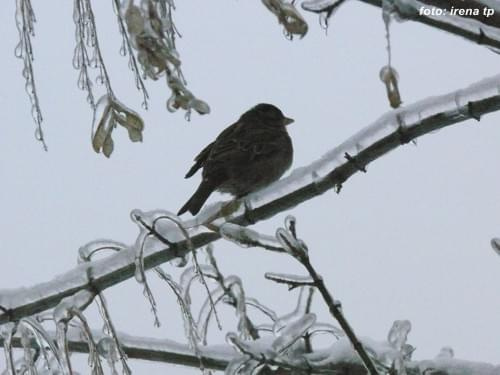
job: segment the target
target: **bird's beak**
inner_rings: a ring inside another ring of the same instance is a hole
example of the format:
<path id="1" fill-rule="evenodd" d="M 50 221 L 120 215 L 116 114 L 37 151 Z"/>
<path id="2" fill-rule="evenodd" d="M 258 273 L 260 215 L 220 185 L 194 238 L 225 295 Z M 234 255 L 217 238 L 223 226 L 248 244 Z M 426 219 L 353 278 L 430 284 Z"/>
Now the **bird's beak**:
<path id="1" fill-rule="evenodd" d="M 286 126 L 294 122 L 294 119 L 286 117 L 283 120 L 283 124 Z"/>

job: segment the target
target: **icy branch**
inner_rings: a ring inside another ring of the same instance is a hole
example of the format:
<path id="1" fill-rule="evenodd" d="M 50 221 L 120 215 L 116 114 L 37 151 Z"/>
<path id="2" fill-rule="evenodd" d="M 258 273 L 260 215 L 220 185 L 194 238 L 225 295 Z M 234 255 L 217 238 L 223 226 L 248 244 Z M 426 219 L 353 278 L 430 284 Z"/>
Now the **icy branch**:
<path id="1" fill-rule="evenodd" d="M 315 197 L 333 188 L 338 188 L 353 175 L 364 168 L 371 162 L 417 137 L 472 118 L 479 120 L 481 116 L 500 109 L 500 75 L 478 82 L 466 88 L 441 96 L 429 98 L 389 112 L 308 166 L 295 169 L 290 176 L 275 183 L 265 189 L 250 195 L 243 200 L 237 209 L 223 217 L 219 217 L 214 224 L 219 226 L 226 222 L 230 222 L 245 226 L 265 219 Z M 72 295 L 80 290 L 91 287 L 96 291 L 101 291 L 135 275 L 135 249 L 129 248 L 107 258 L 83 264 L 53 280 L 30 287 L 0 291 L 0 323 L 17 320 L 48 309 L 57 305 L 62 298 Z M 221 204 L 206 208 L 196 218 L 182 224 L 187 228 L 193 248 L 198 248 L 220 238 L 219 234 L 212 231 L 203 225 L 206 218 L 220 216 Z M 163 263 L 187 254 L 189 250 L 188 241 L 182 236 L 171 239 L 170 245 L 155 246 L 147 249 L 144 255 L 144 268 L 149 269 Z"/>
<path id="2" fill-rule="evenodd" d="M 36 139 L 41 142 L 45 151 L 47 151 L 47 146 L 45 142 L 41 124 L 43 120 L 36 88 L 33 64 L 34 57 L 31 37 L 35 37 L 34 26 L 36 19 L 30 0 L 16 0 L 16 11 L 15 16 L 16 24 L 19 34 L 19 41 L 15 49 L 15 56 L 23 61 L 23 67 L 22 74 L 25 79 L 25 89 L 28 95 L 31 105 L 31 114 L 36 126 L 35 135 Z"/>
<path id="3" fill-rule="evenodd" d="M 500 6 L 492 1 L 484 0 L 463 0 L 454 2 L 447 0 L 393 0 L 394 6 L 397 13 L 397 17 L 401 19 L 406 19 L 419 22 L 448 32 L 462 37 L 474 42 L 494 49 L 500 52 Z M 479 9 L 479 15 L 473 16 L 462 17 L 458 15 L 451 15 L 450 9 L 453 4 L 455 8 L 472 9 Z M 431 9 L 434 8 L 446 9 L 449 11 L 444 14 L 438 15 L 426 15 L 420 11 L 425 8 Z M 384 0 L 358 0 L 373 5 L 382 7 Z M 494 10 L 493 14 L 487 17 L 482 13 L 485 7 Z"/>
<path id="4" fill-rule="evenodd" d="M 294 217 L 290 215 L 285 219 L 285 228 L 279 228 L 276 235 L 278 239 L 283 245 L 287 252 L 300 262 L 304 266 L 308 272 L 310 277 L 307 281 L 309 285 L 313 286 L 318 290 L 326 304 L 331 314 L 338 322 L 365 366 L 371 375 L 378 375 L 378 372 L 372 360 L 367 353 L 364 347 L 356 335 L 342 312 L 340 304 L 335 300 L 324 282 L 323 278 L 319 275 L 310 261 L 307 247 L 304 242 L 297 237 L 296 228 L 296 221 Z M 279 276 L 266 274 L 266 278 L 276 281 L 278 280 L 291 286 L 295 285 L 299 282 L 304 282 L 304 277 L 296 278 L 280 275 Z"/>
<path id="5" fill-rule="evenodd" d="M 199 358 L 188 345 L 169 340 L 162 340 L 151 338 L 143 338 L 120 334 L 119 339 L 126 353 L 129 358 L 176 364 L 199 368 Z M 346 340 L 340 340 L 330 347 L 310 354 L 311 363 L 321 363 L 321 367 L 317 367 L 310 373 L 333 374 L 366 374 L 360 362 L 355 359 L 355 353 Z M 449 375 L 470 374 L 493 375 L 500 375 L 500 366 L 486 363 L 468 361 L 454 358 L 439 356 L 432 360 L 411 361 L 406 363 L 407 373 L 445 373 Z M 240 354 L 235 351 L 228 345 L 209 346 L 199 347 L 205 369 L 224 370 L 231 361 L 241 358 Z M 87 341 L 83 339 L 78 332 L 68 331 L 68 345 L 70 350 L 75 353 L 88 353 L 89 349 Z M 380 343 L 369 340 L 370 347 L 378 354 L 391 349 L 386 343 Z M 15 348 L 23 348 L 20 335 L 12 337 L 11 345 Z M 97 331 L 92 331 L 93 338 L 99 342 L 108 337 Z M 0 345 L 4 344 L 4 339 L 0 337 Z M 55 341 L 55 332 L 50 335 Z"/>

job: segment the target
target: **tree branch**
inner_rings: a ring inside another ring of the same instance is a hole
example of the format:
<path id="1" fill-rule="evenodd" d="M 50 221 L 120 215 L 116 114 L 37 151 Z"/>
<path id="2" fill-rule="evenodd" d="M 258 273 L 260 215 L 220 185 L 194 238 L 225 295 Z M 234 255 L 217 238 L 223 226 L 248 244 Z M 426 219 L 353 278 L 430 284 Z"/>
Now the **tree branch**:
<path id="1" fill-rule="evenodd" d="M 318 160 L 308 166 L 294 170 L 291 175 L 258 192 L 251 194 L 240 201 L 238 207 L 221 218 L 221 204 L 208 207 L 192 220 L 184 222 L 194 248 L 198 248 L 220 238 L 219 234 L 211 231 L 204 225 L 207 218 L 217 218 L 213 223 L 219 227 L 226 221 L 246 226 L 267 218 L 317 196 L 333 188 L 340 188 L 346 180 L 373 161 L 404 144 L 420 136 L 472 118 L 479 120 L 481 116 L 500 109 L 500 75 L 481 81 L 461 90 L 437 97 L 429 98 L 387 113 Z M 83 289 L 101 291 L 134 276 L 135 266 L 135 250 L 133 246 L 107 258 L 83 264 L 50 281 L 26 288 L 4 290 L 0 291 L 0 324 L 9 321 L 15 321 L 56 306 L 65 297 L 70 296 Z M 149 269 L 187 253 L 190 248 L 186 240 L 182 238 L 171 241 L 171 246 L 147 250 L 144 255 L 144 268 Z M 351 155 L 349 161 L 345 157 L 346 152 Z M 232 202 L 232 206 L 239 202 Z"/>
<path id="2" fill-rule="evenodd" d="M 188 345 L 165 339 L 143 338 L 135 337 L 119 333 L 119 338 L 124 350 L 129 358 L 181 365 L 196 368 L 200 367 L 200 358 L 190 349 Z M 420 374 L 424 373 L 433 374 L 467 374 L 500 375 L 500 366 L 486 363 L 469 361 L 451 358 L 437 358 L 433 360 L 412 361 L 405 364 L 408 374 Z M 231 361 L 241 355 L 228 345 L 211 346 L 199 347 L 199 352 L 204 368 L 215 370 L 224 370 Z M 344 354 L 346 360 L 329 364 L 321 368 L 311 369 L 311 374 L 362 375 L 366 374 L 366 370 L 359 360 L 347 360 L 351 357 L 355 358 L 355 352 L 351 349 Z M 75 353 L 88 353 L 89 349 L 87 342 L 81 339 L 78 332 L 73 335 L 70 330 L 68 341 L 69 350 Z M 20 337 L 15 336 L 12 341 L 12 347 L 17 348 L 23 348 Z M 93 335 L 97 342 L 103 337 L 102 333 L 93 330 Z M 317 355 L 327 355 L 331 353 L 331 348 L 318 351 Z M 284 371 L 280 374 L 289 375 L 290 371 Z M 3 345 L 3 339 L 0 337 L 0 345 Z M 55 332 L 51 335 L 55 340 Z"/>
<path id="3" fill-rule="evenodd" d="M 398 6 L 399 1 L 396 1 L 396 8 L 398 12 L 403 18 L 425 24 L 448 32 L 462 37 L 475 43 L 493 48 L 500 52 L 500 11 L 496 6 L 494 15 L 487 18 L 482 14 L 478 16 L 461 17 L 457 16 L 444 15 L 438 16 L 419 14 L 419 6 L 429 7 L 446 8 L 449 10 L 451 6 L 458 8 L 462 8 L 483 9 L 483 7 L 491 8 L 493 5 L 487 5 L 484 1 L 476 0 L 423 0 L 417 1 L 415 0 L 410 2 L 405 1 L 403 6 Z M 378 7 L 382 8 L 382 0 L 358 0 Z"/>

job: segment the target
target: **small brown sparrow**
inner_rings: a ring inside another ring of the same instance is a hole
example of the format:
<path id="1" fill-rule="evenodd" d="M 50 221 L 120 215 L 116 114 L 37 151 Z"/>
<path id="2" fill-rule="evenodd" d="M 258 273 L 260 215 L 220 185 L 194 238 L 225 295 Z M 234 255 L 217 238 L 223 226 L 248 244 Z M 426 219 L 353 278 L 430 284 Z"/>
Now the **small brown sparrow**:
<path id="1" fill-rule="evenodd" d="M 227 128 L 211 143 L 203 149 L 195 159 L 195 162 L 184 178 L 190 178 L 198 169 L 203 168 L 202 181 L 194 194 L 179 211 L 178 216 L 189 210 L 193 215 L 197 214 L 212 192 L 216 190 L 222 192 L 229 193 L 238 198 L 264 187 L 279 179 L 292 164 L 293 156 L 292 142 L 285 127 L 295 120 L 284 116 L 280 109 L 270 104 L 259 104 L 242 114 L 238 121 Z"/>

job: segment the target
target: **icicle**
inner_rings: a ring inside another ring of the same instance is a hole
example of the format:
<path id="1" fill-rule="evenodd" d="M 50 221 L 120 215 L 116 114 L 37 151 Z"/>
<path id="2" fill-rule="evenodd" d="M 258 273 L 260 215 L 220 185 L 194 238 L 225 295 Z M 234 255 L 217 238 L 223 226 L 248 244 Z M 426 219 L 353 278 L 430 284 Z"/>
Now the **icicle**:
<path id="1" fill-rule="evenodd" d="M 439 353 L 436 357 L 436 358 L 443 359 L 450 359 L 454 358 L 454 352 L 453 348 L 452 348 L 448 346 L 441 348 L 441 349 Z"/>
<path id="2" fill-rule="evenodd" d="M 293 289 L 300 286 L 313 285 L 314 283 L 313 279 L 309 276 L 303 276 L 287 274 L 275 273 L 269 272 L 265 272 L 265 278 L 274 282 L 288 285 L 289 290 Z"/>
<path id="3" fill-rule="evenodd" d="M 216 279 L 218 275 L 216 269 L 209 265 L 201 265 L 199 270 L 194 266 L 189 267 L 181 274 L 180 281 L 180 288 L 182 291 L 182 298 L 188 307 L 191 305 L 190 289 L 193 281 L 200 277 L 200 271 L 207 276 Z"/>
<path id="4" fill-rule="evenodd" d="M 296 306 L 293 312 L 287 314 L 278 318 L 275 322 L 273 327 L 273 331 L 276 336 L 278 336 L 281 330 L 282 330 L 293 322 L 301 319 L 306 313 L 307 306 L 308 300 L 308 292 L 311 287 L 301 287 L 300 290 Z"/>
<path id="5" fill-rule="evenodd" d="M 291 322 L 284 327 L 278 331 L 277 337 L 272 344 L 272 350 L 278 354 L 281 354 L 289 348 L 309 330 L 313 326 L 316 321 L 316 317 L 315 314 L 309 313 L 310 314 L 305 314 L 297 320 Z"/>
<path id="6" fill-rule="evenodd" d="M 63 371 L 63 367 L 59 349 L 54 345 L 53 338 L 49 335 L 41 324 L 37 321 L 29 317 L 20 320 L 19 325 L 23 327 L 23 330 L 30 331 L 34 338 L 37 344 L 41 354 L 41 356 L 44 360 L 48 369 L 54 372 Z"/>
<path id="7" fill-rule="evenodd" d="M 256 231 L 233 223 L 226 222 L 219 228 L 219 232 L 223 238 L 245 248 L 258 246 L 270 250 L 279 251 L 283 251 L 283 249 L 274 237 L 260 234 Z"/>
<path id="8" fill-rule="evenodd" d="M 407 344 L 407 336 L 411 329 L 411 323 L 407 320 L 396 320 L 393 324 L 388 334 L 387 340 L 390 346 L 396 350 L 397 354 L 393 360 L 393 364 L 392 365 L 399 375 L 406 375 L 406 370 L 405 361 L 410 360 L 412 352 L 414 350 L 412 346 Z"/>
<path id="9" fill-rule="evenodd" d="M 91 369 L 91 373 L 97 375 L 104 375 L 104 374 L 96 343 L 95 342 L 90 328 L 86 319 L 83 314 L 80 310 L 75 310 L 74 314 L 80 321 L 82 325 L 81 326 L 83 332 L 86 338 L 89 349 L 89 364 Z"/>
<path id="10" fill-rule="evenodd" d="M 44 150 L 47 151 L 47 146 L 44 138 L 42 126 L 43 119 L 37 94 L 33 66 L 34 57 L 31 37 L 34 36 L 34 24 L 36 21 L 35 15 L 30 0 L 16 0 L 16 12 L 15 14 L 16 24 L 19 34 L 19 42 L 15 49 L 15 56 L 23 60 L 23 67 L 22 74 L 25 79 L 25 90 L 28 95 L 30 101 L 32 118 L 36 125 L 35 134 L 35 138 L 42 143 Z"/>
<path id="11" fill-rule="evenodd" d="M 310 336 L 313 336 L 319 334 L 323 334 L 325 333 L 333 335 L 334 337 L 338 339 L 345 336 L 345 333 L 339 328 L 331 324 L 325 323 L 315 323 L 311 328 L 309 331 Z"/>
<path id="12" fill-rule="evenodd" d="M 127 375 L 131 375 L 132 372 L 127 362 L 127 356 L 123 349 L 119 340 L 108 310 L 106 302 L 104 295 L 101 292 L 97 297 L 97 303 L 100 314 L 105 324 L 104 329 L 106 335 L 110 335 L 114 343 L 114 345 L 117 351 L 122 365 L 123 373 Z M 114 366 L 111 368 L 114 369 Z"/>
<path id="13" fill-rule="evenodd" d="M 271 349 L 269 345 L 262 345 L 262 342 L 248 341 L 243 340 L 236 334 L 230 331 L 226 336 L 226 342 L 235 348 L 239 352 L 242 354 L 247 354 L 254 358 L 260 358 L 273 359 L 276 357 L 276 353 Z"/>
<path id="14" fill-rule="evenodd" d="M 17 327 L 15 323 L 10 322 L 4 324 L 0 326 L 0 334 L 3 340 L 3 344 L 6 364 L 7 368 L 8 375 L 16 375 L 13 353 L 12 340 L 15 333 Z"/>
<path id="15" fill-rule="evenodd" d="M 56 322 L 56 339 L 57 345 L 59 349 L 62 353 L 62 362 L 61 362 L 63 369 L 63 375 L 72 375 L 72 369 L 68 344 L 67 336 L 68 324 L 65 320 L 61 320 Z"/>
<path id="16" fill-rule="evenodd" d="M 203 304 L 200 310 L 197 323 L 199 335 L 203 344 L 206 344 L 207 335 L 209 323 L 213 312 L 215 315 L 215 307 L 219 301 L 221 301 L 229 289 L 232 293 L 234 287 L 241 291 L 243 290 L 240 277 L 232 275 L 227 277 L 223 280 L 223 284 L 211 292 Z M 240 305 L 237 309 L 237 316 L 239 316 L 240 324 L 242 319 L 244 319 L 244 314 L 245 308 Z M 244 298 L 244 292 L 239 293 L 239 299 Z M 239 300 L 236 300 L 236 304 L 238 305 Z M 241 326 L 242 329 L 245 326 Z"/>
<path id="17" fill-rule="evenodd" d="M 93 255 L 94 255 L 98 252 L 106 250 L 117 251 L 123 250 L 128 247 L 123 243 L 111 240 L 104 239 L 102 240 L 95 240 L 88 243 L 80 247 L 78 251 L 78 264 L 90 261 Z"/>
<path id="18" fill-rule="evenodd" d="M 407 320 L 396 320 L 393 324 L 388 334 L 387 340 L 392 347 L 400 351 L 406 342 L 408 334 L 411 329 L 411 323 Z"/>
<path id="19" fill-rule="evenodd" d="M 133 56 L 132 48 L 137 51 L 137 58 L 146 77 L 157 80 L 165 74 L 167 83 L 173 94 L 167 102 L 167 109 L 172 112 L 182 107 L 186 112 L 188 118 L 193 108 L 200 114 L 205 114 L 211 112 L 208 104 L 194 96 L 185 86 L 185 82 L 180 68 L 181 63 L 174 39 L 179 35 L 173 22 L 173 2 L 158 2 L 150 0 L 143 0 L 140 7 L 135 5 L 133 0 L 122 2 L 119 13 L 120 30 L 124 39 L 124 44 L 127 48 L 129 55 Z M 138 80 L 137 68 L 135 60 L 130 60 L 130 65 L 135 73 L 138 86 L 142 87 L 142 81 Z M 124 22 L 127 27 L 128 37 L 125 31 Z"/>
<path id="20" fill-rule="evenodd" d="M 274 322 L 278 319 L 276 312 L 259 302 L 257 299 L 253 298 L 247 298 L 246 301 L 247 306 L 251 306 L 255 308 L 260 311 L 267 316 Z"/>
<path id="21" fill-rule="evenodd" d="M 319 15 L 320 26 L 327 31 L 329 24 L 329 20 L 339 7 L 341 5 L 346 1 L 344 0 L 306 0 L 308 1 L 303 1 L 301 5 L 304 10 L 315 13 Z"/>
<path id="22" fill-rule="evenodd" d="M 96 346 L 97 354 L 103 357 L 107 361 L 108 365 L 111 370 L 113 375 L 118 375 L 115 364 L 118 360 L 119 355 L 117 347 L 114 340 L 110 337 L 102 337 L 98 342 Z"/>
<path id="23" fill-rule="evenodd" d="M 201 356 L 198 347 L 198 343 L 201 342 L 200 336 L 198 334 L 198 329 L 195 321 L 192 315 L 190 308 L 190 303 L 184 299 L 182 287 L 173 280 L 170 275 L 166 274 L 160 267 L 156 267 L 155 270 L 158 274 L 162 280 L 166 282 L 172 290 L 176 296 L 181 310 L 181 314 L 183 319 L 184 329 L 185 335 L 188 340 L 190 348 L 195 351 L 196 355 Z"/>

